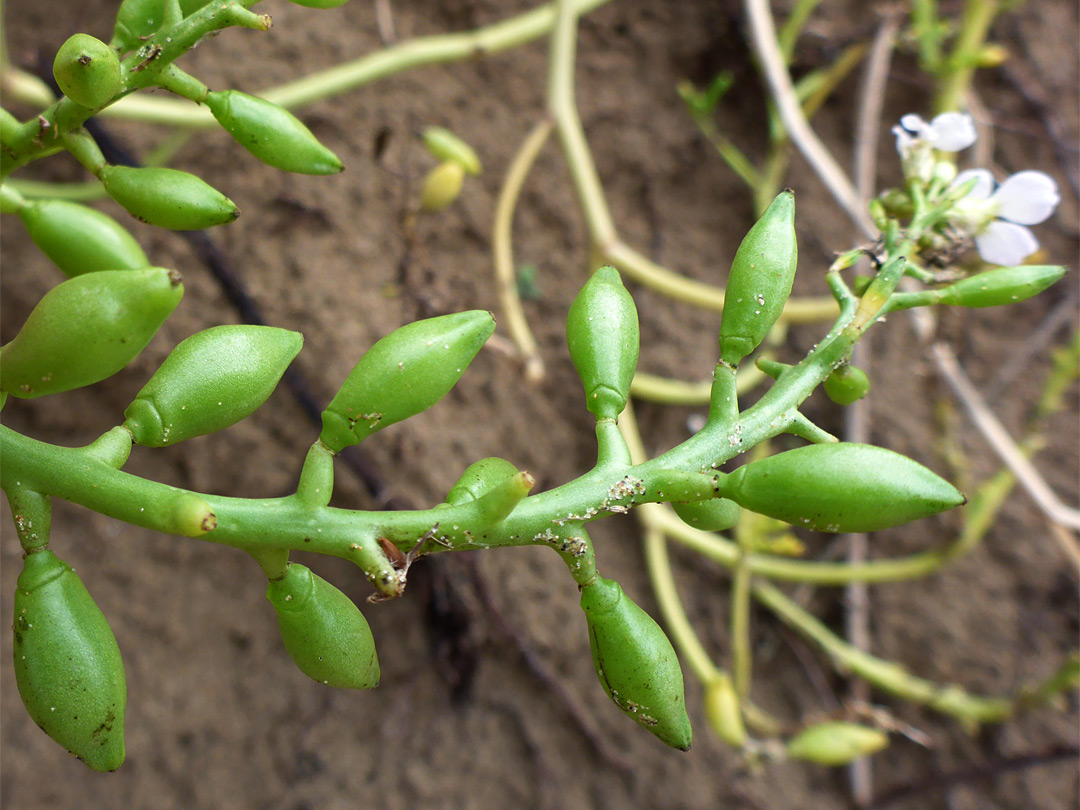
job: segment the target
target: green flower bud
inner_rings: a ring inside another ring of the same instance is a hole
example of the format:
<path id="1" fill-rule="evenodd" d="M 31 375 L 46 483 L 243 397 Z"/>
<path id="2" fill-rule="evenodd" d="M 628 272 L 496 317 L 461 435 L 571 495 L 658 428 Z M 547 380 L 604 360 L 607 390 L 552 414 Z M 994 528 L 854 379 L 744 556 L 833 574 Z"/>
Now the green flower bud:
<path id="1" fill-rule="evenodd" d="M 705 685 L 704 708 L 707 720 L 719 737 L 728 744 L 739 749 L 746 744 L 747 734 L 743 720 L 739 699 L 729 676 L 725 673 L 721 673 Z"/>
<path id="2" fill-rule="evenodd" d="M 336 155 L 320 143 L 307 127 L 289 112 L 277 104 L 234 90 L 209 93 L 205 101 L 215 118 L 233 138 L 256 157 L 271 166 L 286 171 L 316 175 L 334 174 L 342 171 L 343 165 Z"/>
<path id="3" fill-rule="evenodd" d="M 740 516 L 740 507 L 734 502 L 725 498 L 715 498 L 709 500 L 694 502 L 672 502 L 672 507 L 681 520 L 688 525 L 706 531 L 727 531 L 736 525 Z"/>
<path id="4" fill-rule="evenodd" d="M 748 233 L 738 248 L 729 273 L 721 322 L 720 337 L 721 357 L 725 363 L 735 366 L 758 346 L 778 319 L 791 292 L 797 264 L 797 247 L 794 223 L 794 194 L 789 190 L 778 195 Z"/>
<path id="5" fill-rule="evenodd" d="M 336 453 L 345 447 L 358 443 L 378 430 L 422 412 L 436 403 L 455 385 L 495 328 L 494 316 L 490 312 L 475 310 L 426 319 L 405 325 L 375 343 L 355 366 L 324 413 L 321 440 Z"/>
<path id="6" fill-rule="evenodd" d="M 103 106 L 113 99 L 121 84 L 121 68 L 117 53 L 105 43 L 87 34 L 74 34 L 62 45 L 54 60 L 53 75 L 61 91 L 72 101 L 84 107 L 95 109 Z"/>
<path id="7" fill-rule="evenodd" d="M 65 281 L 48 292 L 32 311 L 17 336 L 0 350 L 0 389 L 18 397 L 31 398 L 91 385 L 119 372 L 140 353 L 180 301 L 184 290 L 176 272 L 161 268 L 148 268 L 120 273 L 109 271 L 85 274 Z"/>
<path id="8" fill-rule="evenodd" d="M 18 212 L 27 232 L 38 247 L 69 277 L 105 270 L 132 270 L 148 267 L 150 262 L 134 237 L 113 218 L 97 210 L 81 204 L 62 200 L 46 200 L 28 204 Z"/>
<path id="9" fill-rule="evenodd" d="M 304 340 L 299 333 L 273 327 L 249 325 L 223 325 L 201 331 L 179 343 L 125 411 L 126 424 L 139 444 L 160 447 L 221 430 L 251 415 L 273 392 L 285 370 L 299 352 Z"/>
<path id="10" fill-rule="evenodd" d="M 133 216 L 152 225 L 175 230 L 198 230 L 231 222 L 240 214 L 234 203 L 211 186 L 192 174 L 168 168 L 136 168 L 124 166 L 105 166 L 99 176 L 107 193 Z"/>
<path id="11" fill-rule="evenodd" d="M 468 467 L 447 494 L 446 502 L 451 505 L 457 505 L 476 500 L 518 474 L 516 467 L 508 461 L 495 457 L 480 459 Z"/>
<path id="12" fill-rule="evenodd" d="M 938 291 L 938 301 L 944 304 L 977 308 L 1010 304 L 1028 299 L 1048 288 L 1064 276 L 1067 268 L 1060 266 L 1020 265 L 1022 266 L 996 268 L 958 281 Z"/>
<path id="13" fill-rule="evenodd" d="M 126 702 L 126 681 L 119 648 L 107 621 L 74 571 L 47 549 L 28 554 L 18 580 L 15 597 L 14 644 L 14 669 L 19 694 L 32 719 L 53 739 L 96 771 L 112 771 L 122 764 L 125 754 L 123 731 Z"/>
<path id="14" fill-rule="evenodd" d="M 421 194 L 420 211 L 427 213 L 433 213 L 443 210 L 456 200 L 462 189 L 465 171 L 460 164 L 450 161 L 445 161 L 431 170 L 425 179 Z"/>
<path id="15" fill-rule="evenodd" d="M 823 385 L 825 392 L 830 399 L 840 405 L 849 405 L 865 397 L 870 388 L 870 381 L 865 371 L 856 367 L 846 364 L 836 369 L 826 378 Z"/>
<path id="16" fill-rule="evenodd" d="M 374 641 L 368 623 L 358 608 L 338 589 L 302 565 L 290 562 L 282 579 L 270 581 L 266 595 L 277 613 L 280 633 L 287 651 L 300 670 L 313 679 L 336 688 L 370 689 L 378 685 L 380 672 Z"/>
<path id="17" fill-rule="evenodd" d="M 888 735 L 879 729 L 843 722 L 826 722 L 809 727 L 787 742 L 786 749 L 789 757 L 825 766 L 843 766 L 884 749 L 888 744 Z"/>
<path id="18" fill-rule="evenodd" d="M 137 49 L 151 36 L 159 30 L 164 20 L 164 0 L 123 0 L 118 11 L 111 44 L 122 52 Z M 200 9 L 207 4 L 210 0 L 180 0 L 181 10 L 185 17 Z"/>
<path id="19" fill-rule="evenodd" d="M 201 498 L 193 493 L 185 492 L 179 492 L 170 505 L 167 529 L 170 533 L 191 537 L 199 537 L 211 531 L 217 527 L 217 518 L 209 505 Z"/>
<path id="20" fill-rule="evenodd" d="M 827 532 L 869 532 L 891 527 L 922 518 L 962 504 L 967 500 L 953 486 L 922 465 L 890 450 L 869 445 L 840 442 L 811 445 L 780 453 L 745 465 L 719 481 L 722 494 L 749 510 L 793 524 Z"/>
<path id="21" fill-rule="evenodd" d="M 572 303 L 567 318 L 566 335 L 571 358 L 584 385 L 587 409 L 598 418 L 616 419 L 625 407 L 639 356 L 639 328 L 636 308 L 632 297 L 623 285 L 618 270 L 607 265 L 597 270 L 579 292 Z"/>
<path id="22" fill-rule="evenodd" d="M 475 151 L 469 145 L 456 135 L 448 130 L 440 127 L 430 127 L 424 130 L 422 137 L 425 148 L 437 159 L 441 162 L 449 161 L 459 164 L 467 174 L 475 176 L 480 174 L 482 170 L 481 163 Z"/>
<path id="23" fill-rule="evenodd" d="M 602 687 L 622 712 L 655 735 L 666 744 L 687 751 L 692 743 L 692 730 L 686 710 L 682 672 L 675 652 L 663 631 L 653 619 L 624 594 L 617 582 L 598 578 L 582 589 L 581 605 L 586 615 L 594 664 Z"/>

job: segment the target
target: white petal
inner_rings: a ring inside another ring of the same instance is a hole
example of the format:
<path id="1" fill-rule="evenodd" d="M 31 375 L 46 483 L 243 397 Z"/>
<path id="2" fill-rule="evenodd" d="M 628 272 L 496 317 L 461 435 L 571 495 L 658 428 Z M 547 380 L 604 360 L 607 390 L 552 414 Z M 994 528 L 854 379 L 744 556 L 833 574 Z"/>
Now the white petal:
<path id="1" fill-rule="evenodd" d="M 983 232 L 974 238 L 979 253 L 985 262 L 1006 266 L 1013 266 L 1021 264 L 1025 258 L 1038 250 L 1038 242 L 1029 229 L 1014 223 L 998 220 L 989 224 Z"/>
<path id="2" fill-rule="evenodd" d="M 916 138 L 922 138 L 933 137 L 931 126 L 920 116 L 916 114 L 906 114 L 900 118 L 900 126 Z"/>
<path id="3" fill-rule="evenodd" d="M 972 117 L 966 114 L 952 112 L 941 114 L 935 117 L 929 126 L 935 135 L 932 139 L 935 148 L 943 151 L 956 152 L 965 149 L 970 146 L 976 141 L 977 135 Z"/>
<path id="4" fill-rule="evenodd" d="M 892 128 L 892 132 L 896 139 L 896 148 L 901 157 L 905 157 L 910 152 L 912 145 L 919 140 L 913 136 L 899 125 Z"/>
<path id="5" fill-rule="evenodd" d="M 955 189 L 975 178 L 976 183 L 964 200 L 983 200 L 989 198 L 994 188 L 994 179 L 992 174 L 989 170 L 981 169 L 970 169 L 959 173 L 950 185 L 949 189 Z"/>
<path id="6" fill-rule="evenodd" d="M 1044 173 L 1037 171 L 1024 171 L 1007 178 L 993 195 L 993 200 L 997 205 L 998 215 L 1012 222 L 1027 225 L 1040 223 L 1050 217 L 1060 200 L 1057 186 L 1054 180 Z"/>

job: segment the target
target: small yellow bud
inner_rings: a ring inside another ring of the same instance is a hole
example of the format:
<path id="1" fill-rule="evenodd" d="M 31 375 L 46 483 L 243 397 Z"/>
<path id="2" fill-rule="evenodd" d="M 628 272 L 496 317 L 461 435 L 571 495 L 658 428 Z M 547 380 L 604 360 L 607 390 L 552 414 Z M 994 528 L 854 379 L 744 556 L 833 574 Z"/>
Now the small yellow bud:
<path id="1" fill-rule="evenodd" d="M 464 168 L 458 163 L 453 161 L 445 161 L 433 169 L 425 179 L 421 196 L 420 207 L 421 211 L 428 213 L 438 212 L 444 209 L 456 200 L 460 193 L 462 188 L 465 172 Z"/>

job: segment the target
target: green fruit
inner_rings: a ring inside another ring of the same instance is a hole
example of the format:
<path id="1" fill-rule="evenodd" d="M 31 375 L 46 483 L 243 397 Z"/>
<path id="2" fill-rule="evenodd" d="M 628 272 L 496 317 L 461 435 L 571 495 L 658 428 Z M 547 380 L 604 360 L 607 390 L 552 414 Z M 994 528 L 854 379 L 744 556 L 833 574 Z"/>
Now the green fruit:
<path id="1" fill-rule="evenodd" d="M 99 176 L 107 193 L 137 219 L 164 228 L 176 230 L 198 230 L 231 222 L 240 214 L 234 203 L 211 186 L 192 174 L 168 168 L 138 168 L 110 165 L 102 169 Z"/>
<path id="2" fill-rule="evenodd" d="M 141 47 L 145 41 L 159 30 L 164 20 L 164 0 L 123 0 L 118 11 L 111 44 L 123 53 Z M 180 0 L 180 7 L 183 15 L 187 16 L 207 5 L 210 0 Z"/>
<path id="3" fill-rule="evenodd" d="M 704 708 L 707 720 L 721 739 L 735 748 L 742 748 L 748 740 L 739 699 L 729 676 L 725 673 L 721 673 L 705 685 Z"/>
<path id="4" fill-rule="evenodd" d="M 84 107 L 95 109 L 103 106 L 113 99 L 121 84 L 121 67 L 117 53 L 105 43 L 87 34 L 74 34 L 62 45 L 54 60 L 53 75 L 61 91 L 72 101 Z"/>
<path id="5" fill-rule="evenodd" d="M 720 348 L 723 361 L 734 367 L 761 343 L 779 317 L 791 292 L 797 263 L 797 247 L 794 223 L 794 195 L 790 190 L 778 195 L 745 237 L 735 255 L 728 278 L 720 331 Z"/>
<path id="6" fill-rule="evenodd" d="M 476 500 L 517 475 L 518 471 L 509 461 L 495 457 L 480 459 L 468 467 L 446 495 L 446 502 L 451 505 L 457 505 Z"/>
<path id="7" fill-rule="evenodd" d="M 440 127 L 430 127 L 424 130 L 422 137 L 425 148 L 437 159 L 441 162 L 451 161 L 458 164 L 470 175 L 479 175 L 482 170 L 481 163 L 475 151 L 469 145 L 456 135 L 448 130 Z"/>
<path id="8" fill-rule="evenodd" d="M 890 450 L 869 445 L 839 442 L 805 446 L 746 464 L 719 482 L 722 494 L 747 509 L 796 525 L 828 532 L 869 532 L 891 527 L 922 518 L 963 504 L 966 498 L 950 484 L 922 465 Z"/>
<path id="9" fill-rule="evenodd" d="M 14 644 L 14 667 L 18 691 L 32 719 L 53 739 L 96 771 L 112 771 L 122 764 L 125 754 L 123 731 L 126 700 L 126 681 L 119 648 L 107 621 L 74 571 L 47 549 L 28 554 L 18 580 L 15 597 Z"/>
<path id="10" fill-rule="evenodd" d="M 460 194 L 463 184 L 465 170 L 460 164 L 450 161 L 446 161 L 437 166 L 429 172 L 425 179 L 421 194 L 420 211 L 427 213 L 433 213 L 443 210 L 455 201 Z"/>
<path id="11" fill-rule="evenodd" d="M 734 527 L 739 519 L 741 510 L 737 504 L 725 498 L 716 498 L 708 500 L 688 503 L 684 502 L 672 502 L 673 509 L 683 522 L 693 527 L 706 531 L 726 531 Z"/>
<path id="12" fill-rule="evenodd" d="M 878 729 L 844 722 L 825 722 L 808 728 L 787 742 L 786 749 L 789 757 L 825 766 L 841 766 L 849 764 L 853 761 L 873 754 L 888 746 L 888 734 Z"/>
<path id="13" fill-rule="evenodd" d="M 866 372 L 859 368 L 848 365 L 844 365 L 834 370 L 826 379 L 823 385 L 825 392 L 830 399 L 840 405 L 849 405 L 866 396 L 870 387 L 870 382 Z"/>
<path id="14" fill-rule="evenodd" d="M 342 592 L 302 565 L 290 562 L 282 579 L 269 581 L 267 596 L 277 612 L 280 633 L 287 650 L 300 670 L 317 681 L 338 688 L 371 689 L 379 684 L 380 670 L 373 638 L 368 624 L 362 613 Z"/>
<path id="15" fill-rule="evenodd" d="M 98 382 L 120 371 L 140 353 L 180 301 L 183 288 L 176 273 L 161 267 L 119 272 L 106 271 L 86 274 L 65 281 L 48 292 L 36 306 L 15 338 L 0 350 L 0 389 L 20 398 L 31 398 L 78 388 Z"/>
<path id="16" fill-rule="evenodd" d="M 358 443 L 376 431 L 426 410 L 447 394 L 496 328 L 494 317 L 489 311 L 475 310 L 422 320 L 405 325 L 375 343 L 355 366 L 323 415 L 323 427 L 320 439 L 335 453 L 348 446 Z"/>
<path id="17" fill-rule="evenodd" d="M 639 348 L 639 330 L 637 312 L 632 297 L 623 285 L 618 271 L 608 265 L 597 270 L 576 296 L 568 312 L 566 332 L 570 355 L 585 388 L 587 409 L 598 418 L 615 419 L 625 407 L 638 360 Z"/>
<path id="18" fill-rule="evenodd" d="M 692 730 L 686 710 L 682 672 L 676 654 L 664 632 L 653 619 L 624 594 L 617 582 L 598 578 L 582 589 L 581 604 L 586 616 L 594 665 L 602 686 L 613 701 L 625 714 L 670 746 L 687 751 L 692 743 Z"/>
<path id="19" fill-rule="evenodd" d="M 150 262 L 134 237 L 112 217 L 82 204 L 60 200 L 46 200 L 28 204 L 18 212 L 28 233 L 37 246 L 69 277 L 97 271 L 138 269 L 148 267 Z"/>
<path id="20" fill-rule="evenodd" d="M 1021 265 L 1014 267 L 996 268 L 956 282 L 938 291 L 939 303 L 976 308 L 1003 305 L 1025 300 L 1043 291 L 1061 279 L 1067 270 L 1062 266 Z"/>
<path id="21" fill-rule="evenodd" d="M 320 143 L 307 127 L 288 111 L 278 105 L 235 90 L 209 93 L 205 101 L 215 118 L 233 138 L 256 157 L 271 166 L 286 171 L 316 175 L 334 174 L 342 171 L 343 165 L 336 155 Z"/>
<path id="22" fill-rule="evenodd" d="M 273 327 L 249 325 L 223 325 L 201 331 L 179 343 L 125 411 L 126 423 L 138 444 L 160 447 L 221 430 L 251 415 L 273 392 L 285 370 L 299 352 L 304 340 L 299 333 Z"/>

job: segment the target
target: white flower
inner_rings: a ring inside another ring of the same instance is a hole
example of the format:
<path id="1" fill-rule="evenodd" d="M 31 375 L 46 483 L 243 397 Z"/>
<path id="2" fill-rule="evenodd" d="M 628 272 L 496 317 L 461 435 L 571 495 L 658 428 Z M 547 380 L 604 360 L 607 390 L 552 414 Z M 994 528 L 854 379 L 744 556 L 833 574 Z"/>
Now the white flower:
<path id="1" fill-rule="evenodd" d="M 962 171 L 951 184 L 953 189 L 973 180 L 975 184 L 971 191 L 954 205 L 949 218 L 952 223 L 972 233 L 980 256 L 987 262 L 1004 266 L 1017 265 L 1038 249 L 1038 241 L 1026 226 L 1041 223 L 1050 217 L 1060 200 L 1056 182 L 1047 175 L 1038 171 L 1024 171 L 1013 175 L 996 187 L 992 173 L 984 169 Z"/>
<path id="2" fill-rule="evenodd" d="M 935 165 L 934 150 L 949 152 L 958 152 L 972 145 L 977 137 L 973 119 L 970 115 L 954 112 L 939 114 L 929 123 L 916 114 L 907 114 L 902 117 L 898 126 L 893 127 L 892 131 L 896 138 L 896 148 L 900 155 L 905 176 L 909 178 L 917 178 L 925 182 L 930 180 Z"/>

